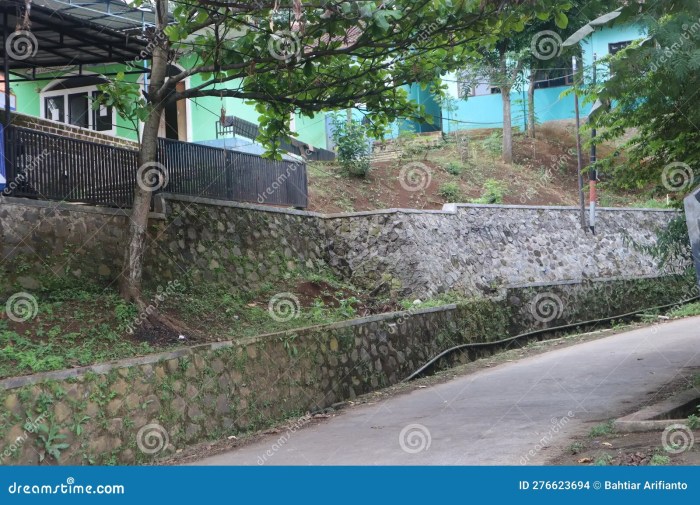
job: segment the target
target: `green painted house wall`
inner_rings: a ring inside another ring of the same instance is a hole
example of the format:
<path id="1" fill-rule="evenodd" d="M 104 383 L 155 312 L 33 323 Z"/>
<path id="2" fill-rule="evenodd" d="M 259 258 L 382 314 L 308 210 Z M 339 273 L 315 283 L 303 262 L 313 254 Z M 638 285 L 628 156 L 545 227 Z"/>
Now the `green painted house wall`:
<path id="1" fill-rule="evenodd" d="M 188 123 L 188 139 L 192 142 L 202 142 L 216 139 L 216 121 L 220 118 L 222 106 L 226 109 L 226 115 L 234 115 L 252 122 L 258 123 L 258 114 L 252 104 L 246 103 L 242 100 L 233 98 L 203 97 L 189 100 L 187 105 Z M 40 74 L 35 81 L 11 82 L 12 91 L 17 96 L 17 112 L 37 117 L 41 116 L 41 91 L 68 73 L 59 73 Z M 326 148 L 325 113 L 319 113 L 314 118 L 296 117 L 296 129 L 299 140 L 319 148 Z M 116 114 L 116 136 L 137 141 L 137 134 L 131 122 Z M 83 74 L 113 74 L 126 69 L 124 65 L 111 64 L 83 67 Z M 191 77 L 186 84 L 188 88 L 202 83 L 201 77 L 196 75 Z M 129 82 L 136 82 L 142 80 L 142 76 L 138 74 L 125 74 L 124 79 Z M 237 87 L 237 82 L 231 82 L 231 88 Z"/>

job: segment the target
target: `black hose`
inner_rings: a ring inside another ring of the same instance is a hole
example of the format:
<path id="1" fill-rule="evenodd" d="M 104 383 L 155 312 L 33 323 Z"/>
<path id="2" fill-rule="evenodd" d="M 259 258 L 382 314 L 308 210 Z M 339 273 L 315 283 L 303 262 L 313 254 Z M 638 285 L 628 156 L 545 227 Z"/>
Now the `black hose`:
<path id="1" fill-rule="evenodd" d="M 653 311 L 686 304 L 694 301 L 700 299 L 700 295 L 679 302 L 642 309 L 624 314 L 598 319 L 580 322 L 549 328 L 545 328 L 496 341 L 461 344 L 448 349 L 434 357 L 401 382 L 411 381 L 441 358 L 458 350 L 469 348 L 477 348 L 482 347 L 497 346 L 524 338 L 533 336 L 545 333 L 549 333 L 576 327 L 585 326 L 592 324 L 605 322 L 617 319 L 623 319 L 648 311 Z"/>

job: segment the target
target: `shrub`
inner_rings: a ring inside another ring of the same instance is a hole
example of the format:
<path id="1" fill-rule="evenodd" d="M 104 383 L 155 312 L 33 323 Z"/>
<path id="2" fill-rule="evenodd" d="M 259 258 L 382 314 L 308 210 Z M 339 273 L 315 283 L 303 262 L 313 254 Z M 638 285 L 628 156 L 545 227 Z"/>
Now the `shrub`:
<path id="1" fill-rule="evenodd" d="M 505 188 L 499 180 L 490 179 L 484 182 L 481 198 L 472 200 L 472 203 L 487 204 L 503 204 L 503 197 L 505 193 Z"/>
<path id="2" fill-rule="evenodd" d="M 348 121 L 346 118 L 336 115 L 332 119 L 333 131 L 333 139 L 336 145 L 338 163 L 351 175 L 357 177 L 366 177 L 370 170 L 370 156 L 368 139 L 366 133 L 365 127 L 359 121 L 353 120 Z"/>
<path id="3" fill-rule="evenodd" d="M 452 203 L 458 202 L 461 198 L 461 192 L 459 187 L 457 183 L 453 182 L 448 182 L 441 185 L 439 189 L 439 193 L 447 202 Z"/>
<path id="4" fill-rule="evenodd" d="M 444 168 L 448 173 L 455 176 L 459 176 L 463 171 L 464 169 L 464 165 L 458 162 L 451 161 Z"/>
<path id="5" fill-rule="evenodd" d="M 501 131 L 496 131 L 487 137 L 482 141 L 482 145 L 485 150 L 493 157 L 499 157 L 502 153 L 502 147 L 503 139 Z"/>

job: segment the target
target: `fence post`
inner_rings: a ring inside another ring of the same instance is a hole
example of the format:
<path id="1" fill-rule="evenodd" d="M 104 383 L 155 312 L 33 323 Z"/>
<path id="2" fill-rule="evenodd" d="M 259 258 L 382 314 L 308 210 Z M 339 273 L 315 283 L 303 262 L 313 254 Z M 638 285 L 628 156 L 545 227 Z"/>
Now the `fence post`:
<path id="1" fill-rule="evenodd" d="M 225 164 L 226 190 L 227 199 L 231 201 L 234 199 L 233 169 L 233 152 L 227 149 L 226 152 Z"/>

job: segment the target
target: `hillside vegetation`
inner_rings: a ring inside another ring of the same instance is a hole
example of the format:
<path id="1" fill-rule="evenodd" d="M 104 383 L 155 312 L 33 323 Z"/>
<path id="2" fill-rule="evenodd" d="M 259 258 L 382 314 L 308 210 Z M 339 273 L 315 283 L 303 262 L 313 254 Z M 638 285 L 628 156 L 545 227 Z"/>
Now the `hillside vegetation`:
<path id="1" fill-rule="evenodd" d="M 374 210 L 388 208 L 442 209 L 444 203 L 493 203 L 535 205 L 578 205 L 576 140 L 574 126 L 571 121 L 545 123 L 538 127 L 536 140 L 521 134 L 516 135 L 514 146 L 514 163 L 509 165 L 500 161 L 501 149 L 500 129 L 465 130 L 445 135 L 408 135 L 386 142 L 384 151 L 376 150 L 368 177 L 353 177 L 335 163 L 313 163 L 309 165 L 310 210 L 322 212 L 340 212 Z M 599 206 L 665 207 L 673 202 L 649 187 L 632 192 L 619 190 L 602 173 L 599 185 Z M 429 174 L 421 181 L 406 181 L 406 170 L 426 166 Z M 599 158 L 616 153 L 616 146 L 604 145 L 598 148 Z M 589 162 L 588 149 L 584 147 L 584 170 Z M 587 184 L 583 190 L 588 200 Z"/>

